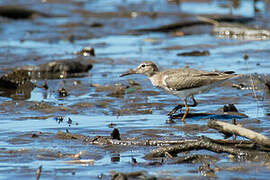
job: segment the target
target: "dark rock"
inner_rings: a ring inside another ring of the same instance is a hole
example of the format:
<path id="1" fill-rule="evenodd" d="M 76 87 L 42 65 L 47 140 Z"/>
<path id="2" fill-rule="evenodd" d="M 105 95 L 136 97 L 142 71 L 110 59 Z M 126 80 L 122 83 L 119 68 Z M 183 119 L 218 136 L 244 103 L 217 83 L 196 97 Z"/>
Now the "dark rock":
<path id="1" fill-rule="evenodd" d="M 46 81 L 42 84 L 42 88 L 44 88 L 46 90 L 49 88 L 47 82 Z"/>
<path id="2" fill-rule="evenodd" d="M 128 180 L 128 178 L 126 174 L 120 173 L 119 172 L 114 174 L 113 174 L 111 178 L 111 180 Z"/>
<path id="3" fill-rule="evenodd" d="M 249 57 L 246 53 L 243 57 L 244 60 L 248 60 Z"/>
<path id="4" fill-rule="evenodd" d="M 70 77 L 79 76 L 83 75 L 80 73 L 85 73 L 89 71 L 93 67 L 92 62 L 93 61 L 76 59 L 74 60 L 64 60 L 52 61 L 48 63 L 39 65 L 40 66 L 25 66 L 19 67 L 14 71 L 22 71 L 26 73 L 32 79 L 48 79 L 63 78 Z"/>
<path id="5" fill-rule="evenodd" d="M 69 95 L 67 90 L 64 88 L 60 88 L 58 91 L 60 97 L 65 97 Z"/>
<path id="6" fill-rule="evenodd" d="M 40 136 L 36 134 L 32 134 L 32 138 L 36 138 Z"/>
<path id="7" fill-rule="evenodd" d="M 131 158 L 132 162 L 133 165 L 137 164 L 137 162 L 136 158 L 132 158 L 134 157 Z"/>
<path id="8" fill-rule="evenodd" d="M 267 86 L 270 91 L 270 82 L 267 82 L 265 85 Z"/>
<path id="9" fill-rule="evenodd" d="M 119 130 L 117 128 L 113 128 L 115 129 L 111 132 L 111 137 L 112 139 L 121 140 Z"/>
<path id="10" fill-rule="evenodd" d="M 238 112 L 237 108 L 233 105 L 235 104 L 226 104 L 228 105 L 224 105 L 223 110 L 223 112 Z"/>
<path id="11" fill-rule="evenodd" d="M 103 24 L 96 22 L 92 22 L 94 23 L 90 24 L 90 27 L 99 28 L 99 27 L 103 27 Z"/>
<path id="12" fill-rule="evenodd" d="M 91 63 L 87 62 L 78 61 L 74 60 L 57 60 L 59 61 L 54 61 L 44 64 L 43 64 L 39 66 L 39 71 L 43 72 L 52 73 L 64 72 L 69 73 L 75 73 L 86 72 L 92 68 L 93 67 Z"/>

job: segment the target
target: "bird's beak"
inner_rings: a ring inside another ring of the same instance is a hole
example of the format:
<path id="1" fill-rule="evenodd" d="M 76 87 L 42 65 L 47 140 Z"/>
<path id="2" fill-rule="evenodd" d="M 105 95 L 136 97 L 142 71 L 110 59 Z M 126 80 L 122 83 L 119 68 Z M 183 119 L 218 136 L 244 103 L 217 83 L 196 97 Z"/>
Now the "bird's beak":
<path id="1" fill-rule="evenodd" d="M 132 69 L 129 69 L 129 70 L 121 74 L 120 77 L 127 76 L 128 75 L 137 74 L 136 70 Z"/>

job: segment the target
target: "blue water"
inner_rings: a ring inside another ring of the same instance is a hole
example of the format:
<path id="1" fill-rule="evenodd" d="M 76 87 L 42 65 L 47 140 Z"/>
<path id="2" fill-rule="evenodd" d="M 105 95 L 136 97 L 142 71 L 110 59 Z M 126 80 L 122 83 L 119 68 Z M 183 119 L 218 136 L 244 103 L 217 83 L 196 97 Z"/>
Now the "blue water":
<path id="1" fill-rule="evenodd" d="M 99 136 L 110 136 L 112 129 L 108 125 L 112 123 L 119 129 L 122 137 L 141 140 L 149 138 L 151 133 L 161 139 L 173 139 L 192 138 L 203 135 L 211 138 L 222 139 L 222 135 L 213 130 L 192 131 L 176 129 L 188 125 L 196 125 L 200 127 L 207 125 L 209 117 L 188 118 L 185 125 L 180 120 L 173 124 L 166 124 L 167 112 L 182 100 L 154 88 L 145 77 L 138 75 L 120 78 L 121 73 L 131 68 L 135 68 L 140 61 L 149 60 L 156 62 L 161 69 L 182 67 L 186 65 L 195 68 L 211 71 L 216 69 L 221 71 L 232 70 L 239 74 L 248 75 L 252 73 L 268 74 L 270 65 L 268 58 L 270 41 L 247 41 L 231 39 L 220 39 L 208 33 L 189 35 L 178 37 L 173 36 L 169 33 L 148 33 L 133 35 L 125 32 L 133 29 L 155 26 L 181 20 L 175 13 L 188 13 L 193 15 L 204 14 L 230 14 L 254 17 L 252 1 L 240 1 L 239 7 L 232 9 L 229 1 L 191 2 L 182 2 L 178 4 L 155 0 L 147 1 L 122 0 L 112 1 L 94 1 L 74 0 L 63 4 L 59 2 L 42 4 L 35 1 L 27 2 L 38 10 L 46 10 L 52 13 L 61 13 L 64 17 L 50 18 L 38 17 L 32 20 L 1 20 L 0 27 L 0 56 L 1 73 L 11 68 L 27 65 L 36 65 L 46 63 L 53 60 L 77 58 L 73 53 L 87 46 L 93 46 L 97 56 L 87 58 L 93 60 L 93 68 L 83 77 L 78 77 L 61 80 L 57 79 L 47 81 L 49 89 L 35 88 L 27 100 L 15 100 L 10 97 L 0 97 L 0 179 L 10 179 L 14 178 L 27 179 L 34 178 L 36 169 L 42 164 L 43 168 L 40 179 L 96 179 L 98 175 L 104 174 L 104 179 L 109 179 L 110 170 L 125 172 L 138 171 L 145 171 L 154 176 L 166 177 L 201 178 L 201 174 L 191 172 L 201 164 L 193 164 L 163 165 L 159 167 L 149 166 L 143 156 L 156 147 L 122 147 L 114 151 L 108 147 L 89 145 L 76 140 L 63 140 L 56 137 L 58 131 L 74 133 L 92 137 Z M 269 137 L 269 99 L 268 92 L 261 88 L 255 91 L 257 96 L 264 96 L 264 100 L 255 99 L 253 90 L 240 90 L 233 88 L 229 85 L 222 85 L 206 93 L 195 96 L 200 104 L 190 112 L 214 112 L 225 104 L 233 103 L 241 113 L 247 114 L 249 118 L 240 118 L 236 120 L 254 129 Z M 219 179 L 235 178 L 258 178 L 265 179 L 269 176 L 268 167 L 256 162 L 235 162 L 228 160 L 227 155 L 216 155 L 221 159 L 215 164 L 221 167 L 240 166 L 246 170 L 242 172 L 225 170 L 214 173 Z M 107 85 L 122 84 L 126 85 L 129 78 L 141 84 L 141 89 L 120 98 L 108 96 L 111 91 L 98 91 L 89 84 Z M 69 164 L 65 162 L 73 159 L 66 155 L 86 152 L 81 159 L 94 159 L 94 165 Z M 182 56 L 176 56 L 177 53 L 193 51 L 194 50 L 208 50 L 211 55 L 198 57 Z M 100 13 L 121 12 L 129 14 L 133 11 L 133 17 L 96 17 Z M 44 109 L 38 110 L 32 110 L 37 103 L 42 103 L 55 107 L 56 111 L 48 112 Z M 145 114 L 131 111 L 130 114 L 116 114 L 123 109 L 147 110 L 151 109 L 153 113 Z M 147 12 L 159 12 L 161 19 L 140 15 L 143 6 Z M 69 90 L 70 95 L 64 98 L 59 97 L 57 90 L 63 86 Z M 104 27 L 97 29 L 83 25 L 94 21 L 104 23 Z M 82 23 L 81 26 L 60 27 L 66 23 Z M 90 17 L 74 10 L 88 11 L 96 15 Z M 141 165 L 131 166 L 131 157 L 136 158 Z M 148 107 L 145 103 L 161 103 L 165 106 L 155 105 Z M 55 120 L 58 116 L 63 116 L 64 120 L 61 124 Z M 39 132 L 43 133 L 37 138 L 32 138 L 31 134 Z M 89 107 L 74 106 L 80 103 L 88 103 Z M 264 9 L 263 2 L 258 2 L 258 8 Z M 111 160 L 116 156 L 121 157 L 116 163 Z M 69 41 L 69 35 L 74 35 L 75 41 Z M 66 154 L 64 157 L 54 157 L 58 153 Z M 249 58 L 246 62 L 242 56 L 249 54 Z M 41 84 L 44 80 L 34 80 L 34 83 Z M 207 150 L 193 153 L 208 154 Z M 1 5 L 10 3 L 8 1 L 1 1 Z M 149 95 L 142 92 L 149 91 L 154 93 Z M 130 106 L 135 103 L 142 104 L 135 107 Z M 72 121 L 71 125 L 67 123 L 69 117 Z M 231 119 L 220 119 L 229 123 Z M 74 85 L 74 81 L 79 81 L 79 85 Z M 166 50 L 174 46 L 175 50 Z M 19 4 L 24 2 L 17 0 Z"/>

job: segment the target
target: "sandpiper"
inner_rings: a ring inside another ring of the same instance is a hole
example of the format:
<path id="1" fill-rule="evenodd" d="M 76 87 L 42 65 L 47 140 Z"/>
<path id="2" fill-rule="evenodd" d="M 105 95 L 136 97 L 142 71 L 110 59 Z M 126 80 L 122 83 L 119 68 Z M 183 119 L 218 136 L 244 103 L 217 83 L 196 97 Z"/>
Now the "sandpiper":
<path id="1" fill-rule="evenodd" d="M 179 104 L 167 114 L 172 117 L 175 112 L 185 106 L 185 112 L 180 120 L 184 121 L 189 111 L 189 106 L 194 107 L 198 104 L 193 96 L 200 93 L 206 92 L 217 85 L 223 81 L 236 76 L 233 71 L 221 72 L 211 72 L 194 69 L 185 67 L 186 68 L 174 69 L 168 69 L 164 71 L 159 71 L 159 70 L 156 64 L 150 61 L 144 61 L 138 65 L 136 69 L 132 70 L 132 69 L 120 75 L 120 77 L 133 74 L 142 74 L 147 76 L 150 80 L 153 85 L 154 86 L 162 89 L 166 92 L 173 95 L 180 97 L 184 102 L 184 104 Z M 193 104 L 187 104 L 187 98 L 191 97 Z"/>

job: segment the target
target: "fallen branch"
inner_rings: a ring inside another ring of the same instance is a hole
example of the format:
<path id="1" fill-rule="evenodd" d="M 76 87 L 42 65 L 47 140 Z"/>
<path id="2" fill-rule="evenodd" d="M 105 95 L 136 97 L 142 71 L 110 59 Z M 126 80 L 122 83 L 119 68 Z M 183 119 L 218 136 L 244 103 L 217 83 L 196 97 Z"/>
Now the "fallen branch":
<path id="1" fill-rule="evenodd" d="M 151 159 L 159 157 L 164 157 L 166 152 L 171 153 L 169 154 L 175 155 L 178 153 L 187 151 L 198 150 L 209 150 L 218 153 L 227 153 L 238 156 L 248 156 L 256 154 L 259 154 L 259 151 L 254 151 L 254 148 L 244 147 L 245 148 L 236 147 L 235 144 L 220 144 L 216 142 L 218 141 L 205 137 L 201 137 L 197 140 L 192 142 L 193 141 L 187 141 L 180 144 L 157 148 L 145 156 L 146 159 Z"/>
<path id="2" fill-rule="evenodd" d="M 270 139 L 263 135 L 259 133 L 255 132 L 251 130 L 240 126 L 227 123 L 215 120 L 209 120 L 208 123 L 208 127 L 211 128 L 215 129 L 225 134 L 233 134 L 247 138 L 251 140 L 256 143 L 261 145 L 270 147 Z"/>
<path id="3" fill-rule="evenodd" d="M 198 140 L 194 139 L 190 139 L 172 140 L 135 140 L 121 139 L 123 140 L 112 139 L 111 137 L 107 136 L 101 136 L 91 137 L 78 134 L 65 133 L 60 131 L 57 134 L 57 138 L 62 139 L 68 139 L 79 140 L 92 145 L 111 145 L 134 146 L 166 146 L 170 145 L 181 144 L 187 142 L 195 142 Z"/>
<path id="4" fill-rule="evenodd" d="M 65 133 L 60 131 L 57 134 L 57 138 L 62 139 L 66 139 L 79 140 L 85 143 L 93 145 L 110 145 L 131 146 L 161 146 L 176 145 L 188 143 L 197 143 L 199 139 L 191 139 L 169 140 L 135 140 L 125 139 L 119 140 L 113 139 L 109 136 L 101 136 L 91 137 L 78 134 Z M 212 142 L 218 144 L 226 146 L 231 146 L 244 149 L 248 149 L 252 150 L 256 149 L 262 151 L 270 152 L 270 148 L 264 146 L 258 147 L 252 142 L 251 141 L 243 140 L 236 140 L 216 139 L 218 140 L 211 139 Z"/>
<path id="5" fill-rule="evenodd" d="M 245 158 L 249 157 L 251 159 L 256 156 L 263 156 L 268 154 L 262 152 L 270 152 L 270 148 L 263 146 L 257 146 L 253 143 L 249 141 L 243 140 L 228 140 L 220 139 L 216 140 L 205 137 L 200 137 L 197 139 L 192 139 L 170 140 L 136 140 L 122 139 L 120 140 L 112 139 L 108 136 L 99 136 L 93 137 L 85 136 L 77 134 L 66 133 L 59 131 L 57 134 L 57 138 L 62 139 L 80 140 L 81 141 L 93 145 L 107 145 L 130 146 L 160 146 L 156 149 L 150 153 L 144 156 L 147 159 L 151 159 L 159 157 L 165 157 L 169 154 L 172 158 L 178 153 L 187 151 L 198 150 L 209 150 L 218 153 L 228 153 L 240 158 L 241 157 L 245 157 Z"/>

